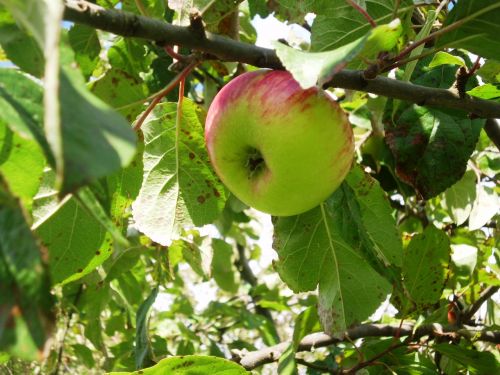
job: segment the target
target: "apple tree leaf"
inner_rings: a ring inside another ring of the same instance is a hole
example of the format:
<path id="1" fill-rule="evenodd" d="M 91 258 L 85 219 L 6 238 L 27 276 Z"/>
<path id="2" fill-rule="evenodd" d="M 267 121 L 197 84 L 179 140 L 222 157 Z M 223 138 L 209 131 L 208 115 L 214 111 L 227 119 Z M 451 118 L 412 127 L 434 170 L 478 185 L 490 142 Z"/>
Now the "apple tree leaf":
<path id="1" fill-rule="evenodd" d="M 212 222 L 224 208 L 225 196 L 224 188 L 211 167 L 204 144 L 203 129 L 199 118 L 201 109 L 190 100 L 183 100 L 181 122 L 176 131 L 176 103 L 167 103 L 157 106 L 142 125 L 145 146 L 144 155 L 144 173 L 142 186 L 136 201 L 132 204 L 134 218 L 137 228 L 154 241 L 164 245 L 169 245 L 171 241 L 177 237 L 185 226 L 201 226 Z"/>
<path id="2" fill-rule="evenodd" d="M 146 364 L 152 362 L 151 355 L 152 355 L 148 333 L 148 321 L 150 310 L 157 297 L 159 291 L 158 287 L 155 287 L 146 299 L 142 302 L 137 311 L 136 322 L 135 356 L 135 362 L 136 368 L 142 368 Z"/>
<path id="3" fill-rule="evenodd" d="M 481 228 L 497 214 L 500 212 L 500 198 L 493 188 L 478 184 L 476 187 L 476 197 L 471 210 L 469 218 L 469 230 L 476 230 Z"/>
<path id="4" fill-rule="evenodd" d="M 404 252 L 403 265 L 402 272 L 404 280 L 404 285 L 410 299 L 414 303 L 419 307 L 427 306 L 438 301 L 444 288 L 448 272 L 451 251 L 448 236 L 442 231 L 431 224 L 425 228 L 423 233 L 415 235 L 411 240 Z"/>
<path id="5" fill-rule="evenodd" d="M 36 77 L 42 77 L 44 70 L 44 58 L 42 50 L 35 39 L 20 28 L 10 14 L 4 9 L 0 7 L 0 44 L 8 59 L 13 63 L 24 71 Z"/>
<path id="6" fill-rule="evenodd" d="M 52 153 L 43 132 L 43 120 L 44 112 L 42 103 L 43 101 L 43 90 L 40 85 L 20 72 L 14 69 L 0 69 L 0 121 L 5 123 L 11 130 L 27 140 L 33 140 L 37 142 L 43 150 L 48 161 L 53 162 Z"/>
<path id="7" fill-rule="evenodd" d="M 386 297 L 391 285 L 370 266 L 365 252 L 360 249 L 362 243 L 356 223 L 351 215 L 348 200 L 352 199 L 352 194 L 344 184 L 329 199 L 316 208 L 298 216 L 277 218 L 274 223 L 274 240 L 273 247 L 278 253 L 279 259 L 275 265 L 283 281 L 295 292 L 313 291 L 319 284 L 319 305 L 318 310 L 323 327 L 327 333 L 340 333 L 353 324 L 367 318 Z"/>
<path id="8" fill-rule="evenodd" d="M 312 26 L 311 35 L 311 50 L 315 52 L 334 50 L 342 46 L 346 45 L 371 32 L 371 26 L 363 15 L 344 0 L 331 0 L 324 2 L 316 2 L 313 12 L 317 14 Z M 394 15 L 401 18 L 407 12 L 412 11 L 413 5 L 412 0 L 403 0 L 398 3 L 400 5 L 395 13 L 395 2 L 392 0 L 366 0 L 363 2 L 367 12 L 377 25 L 382 25 L 390 23 Z"/>
<path id="9" fill-rule="evenodd" d="M 222 289 L 231 293 L 236 293 L 238 289 L 239 285 L 236 281 L 233 265 L 233 247 L 223 240 L 214 238 L 212 241 L 213 255 L 211 267 L 212 269 L 212 274 L 218 286 Z"/>
<path id="10" fill-rule="evenodd" d="M 450 47 L 462 48 L 486 58 L 500 59 L 500 41 L 498 37 L 500 30 L 500 25 L 497 20 L 500 19 L 500 3 L 496 0 L 470 0 L 466 1 L 460 1 L 455 4 L 447 17 L 443 26 L 445 27 L 455 23 L 461 23 L 459 27 L 443 34 L 437 41 L 436 46 L 441 47 L 445 46 Z"/>
<path id="11" fill-rule="evenodd" d="M 23 138 L 6 126 L 0 115 L 0 172 L 4 177 L 12 193 L 21 198 L 23 204 L 26 209 L 31 210 L 32 199 L 38 190 L 43 171 L 45 164 L 45 159 L 42 151 L 40 147 L 35 141 Z"/>
<path id="12" fill-rule="evenodd" d="M 455 65 L 462 66 L 466 67 L 465 61 L 460 57 L 459 56 L 455 56 L 446 52 L 440 51 L 438 51 L 433 57 L 431 62 L 429 64 L 429 68 L 433 68 L 442 65 Z"/>
<path id="13" fill-rule="evenodd" d="M 144 106 L 143 100 L 148 97 L 148 89 L 141 80 L 121 70 L 112 68 L 101 77 L 90 84 L 90 89 L 93 93 L 107 104 L 115 109 L 124 116 L 131 124 L 137 116 L 142 110 Z"/>
<path id="14" fill-rule="evenodd" d="M 389 24 L 376 27 L 360 38 L 356 40 L 332 50 L 325 52 L 306 52 L 294 49 L 278 42 L 274 43 L 277 55 L 288 71 L 290 71 L 294 77 L 299 83 L 304 90 L 316 85 L 321 86 L 354 59 L 361 56 L 366 59 L 376 56 L 379 52 L 391 50 L 395 46 L 402 31 L 401 21 L 395 20 Z"/>
<path id="15" fill-rule="evenodd" d="M 488 100 L 492 100 L 500 102 L 500 84 L 495 84 L 488 83 L 482 86 L 478 86 L 468 91 L 467 90 L 467 94 L 481 99 Z"/>
<path id="16" fill-rule="evenodd" d="M 28 360 L 36 360 L 38 352 L 43 349 L 48 334 L 47 330 L 43 323 L 50 315 L 53 299 L 50 293 L 50 281 L 49 274 L 43 260 L 43 254 L 35 237 L 30 230 L 25 214 L 17 199 L 10 192 L 1 174 L 0 175 L 0 317 L 0 344 L 2 348 L 7 348 L 15 355 Z"/>
<path id="17" fill-rule="evenodd" d="M 447 189 L 459 180 L 465 172 L 468 160 L 475 148 L 484 120 L 471 120 L 465 116 L 453 115 L 435 109 L 411 105 L 402 111 L 400 115 L 392 119 L 385 119 L 386 141 L 395 158 L 396 164 L 396 173 L 401 180 L 411 185 L 426 199 L 433 197 Z"/>
<path id="18" fill-rule="evenodd" d="M 99 54 L 101 50 L 101 47 L 97 32 L 94 28 L 85 25 L 75 24 L 69 29 L 68 34 L 69 42 L 75 54 L 75 59 L 79 66 L 85 78 L 87 79 L 91 76 L 99 61 Z"/>
<path id="19" fill-rule="evenodd" d="M 382 263 L 384 268 L 391 266 L 401 266 L 403 249 L 401 240 L 396 225 L 396 221 L 392 214 L 392 209 L 387 197 L 377 181 L 368 174 L 363 172 L 360 166 L 355 166 L 347 176 L 346 181 L 347 185 L 351 188 L 356 202 L 359 207 L 360 219 L 357 224 L 361 235 L 367 238 L 373 253 Z M 354 200 L 347 201 L 351 206 L 350 208 L 353 213 L 357 211 L 354 206 Z M 386 273 L 382 270 L 381 274 Z"/>
<path id="20" fill-rule="evenodd" d="M 161 360 L 154 366 L 133 372 L 112 372 L 108 375 L 131 375 L 140 373 L 146 375 L 160 375 L 167 374 L 178 375 L 201 374 L 213 374 L 236 375 L 245 375 L 249 374 L 245 369 L 235 362 L 218 357 L 191 355 L 186 355 L 184 356 L 175 356 L 167 358 Z"/>
<path id="21" fill-rule="evenodd" d="M 32 228 L 40 238 L 44 247 L 48 249 L 50 271 L 54 284 L 60 283 L 65 284 L 78 279 L 91 272 L 111 255 L 113 248 L 113 239 L 111 235 L 106 233 L 106 229 L 84 206 L 80 201 L 70 196 L 59 202 L 57 192 L 54 187 L 55 183 L 55 172 L 46 168 L 38 194 L 34 197 L 33 210 L 33 215 L 35 222 Z M 83 197 L 85 201 L 92 197 Z M 100 204 L 96 201 L 94 205 Z"/>
<path id="22" fill-rule="evenodd" d="M 493 353 L 487 351 L 481 352 L 474 349 L 468 349 L 461 346 L 442 343 L 434 346 L 437 351 L 446 356 L 458 362 L 467 368 L 472 373 L 480 375 L 485 375 L 499 373 L 500 371 L 500 365 L 497 359 Z"/>
<path id="23" fill-rule="evenodd" d="M 135 153 L 136 136 L 129 124 L 125 119 L 88 91 L 81 80 L 76 78 L 76 74 L 69 74 L 63 70 L 60 77 L 61 125 L 60 133 L 56 135 L 62 143 L 63 149 L 62 193 L 68 193 L 83 185 L 112 173 L 129 164 Z"/>
<path id="24" fill-rule="evenodd" d="M 459 181 L 447 189 L 444 193 L 444 198 L 443 202 L 450 216 L 458 226 L 462 224 L 467 220 L 472 209 L 472 206 L 476 198 L 476 174 L 469 169 Z"/>

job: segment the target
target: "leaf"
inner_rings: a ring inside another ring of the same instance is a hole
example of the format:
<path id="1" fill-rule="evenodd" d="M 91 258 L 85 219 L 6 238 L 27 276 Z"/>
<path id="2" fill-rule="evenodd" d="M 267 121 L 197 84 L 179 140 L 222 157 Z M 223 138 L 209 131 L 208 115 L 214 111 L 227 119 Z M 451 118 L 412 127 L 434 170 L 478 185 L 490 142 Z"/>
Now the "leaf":
<path id="1" fill-rule="evenodd" d="M 53 158 L 48 144 L 43 132 L 43 90 L 41 86 L 34 81 L 15 69 L 0 69 L 0 121 L 5 123 L 11 130 L 27 140 L 35 140 L 42 148 L 48 160 L 53 163 Z"/>
<path id="2" fill-rule="evenodd" d="M 31 210 L 32 199 L 38 190 L 44 167 L 45 161 L 42 151 L 36 142 L 22 138 L 7 127 L 0 114 L 0 172 L 4 177 L 12 193 L 21 198 L 24 206 L 27 210 Z"/>
<path id="3" fill-rule="evenodd" d="M 99 61 L 99 55 L 101 48 L 96 29 L 85 25 L 75 24 L 70 29 L 68 32 L 69 41 L 75 53 L 75 58 L 85 78 L 87 79 L 91 76 Z"/>
<path id="4" fill-rule="evenodd" d="M 488 375 L 491 374 L 495 374 L 500 372 L 500 366 L 493 353 L 484 351 L 483 353 L 476 350 L 468 349 L 456 345 L 444 344 L 437 344 L 433 347 L 442 354 L 464 365 L 471 373 Z"/>
<path id="5" fill-rule="evenodd" d="M 402 31 L 400 20 L 396 20 L 387 25 L 383 25 L 371 30 L 367 34 L 352 42 L 327 52 L 316 52 L 310 53 L 294 49 L 277 42 L 274 45 L 278 56 L 283 64 L 299 83 L 304 90 L 316 85 L 321 86 L 328 81 L 339 71 L 345 67 L 347 63 L 359 56 L 366 58 L 372 57 L 382 51 L 386 51 L 392 49 L 395 45 Z"/>
<path id="6" fill-rule="evenodd" d="M 370 32 L 371 26 L 363 15 L 344 0 L 331 0 L 324 2 L 316 2 L 313 12 L 317 14 L 312 26 L 311 37 L 311 51 L 323 51 L 334 50 L 355 40 Z M 366 10 L 373 20 L 379 25 L 390 23 L 393 18 L 395 5 L 393 0 L 365 0 Z M 412 0 L 404 0 L 399 3 L 399 7 L 395 16 L 404 19 L 403 15 L 407 12 L 412 11 Z"/>
<path id="7" fill-rule="evenodd" d="M 460 57 L 452 55 L 446 52 L 440 51 L 438 51 L 433 57 L 433 58 L 429 65 L 429 68 L 433 68 L 442 65 L 456 65 L 466 67 L 464 60 Z"/>
<path id="8" fill-rule="evenodd" d="M 135 364 L 137 369 L 142 368 L 146 364 L 152 362 L 151 355 L 151 351 L 148 332 L 148 318 L 151 307 L 155 301 L 159 291 L 158 287 L 154 287 L 150 294 L 139 307 L 137 311 L 136 322 L 135 354 Z"/>
<path id="9" fill-rule="evenodd" d="M 275 266 L 283 281 L 296 293 L 313 290 L 319 285 L 319 305 L 318 309 L 324 330 L 329 333 L 343 332 L 347 327 L 368 317 L 385 298 L 390 288 L 389 283 L 370 267 L 360 247 L 361 240 L 351 217 L 346 200 L 353 198 L 349 191 L 342 187 L 320 206 L 301 215 L 290 217 L 280 217 L 275 219 L 273 248 L 278 252 L 279 259 Z"/>
<path id="10" fill-rule="evenodd" d="M 192 225 L 199 226 L 212 222 L 224 208 L 225 191 L 211 167 L 204 144 L 203 131 L 198 115 L 200 110 L 194 103 L 187 99 L 182 104 L 182 119 L 178 131 L 176 131 L 176 105 L 172 103 L 158 105 L 142 126 L 145 144 L 144 157 L 144 174 L 143 183 L 137 199 L 132 205 L 133 215 L 137 228 L 154 241 L 167 246 L 173 238 L 178 237 L 183 227 Z"/>
<path id="11" fill-rule="evenodd" d="M 138 371 L 132 372 L 112 372 L 108 375 L 144 374 L 145 375 L 162 375 L 166 374 L 177 375 L 206 374 L 240 375 L 249 374 L 244 368 L 234 362 L 222 358 L 209 356 L 186 355 L 184 356 L 165 358 L 158 362 L 155 366 Z"/>
<path id="12" fill-rule="evenodd" d="M 42 77 L 44 70 L 44 59 L 42 50 L 34 38 L 29 35 L 20 28 L 10 14 L 5 10 L 0 9 L 0 43 L 8 59 L 17 66 L 26 72 L 36 77 Z"/>
<path id="13" fill-rule="evenodd" d="M 377 181 L 369 175 L 363 172 L 359 166 L 355 166 L 346 177 L 346 182 L 353 191 L 359 206 L 361 221 L 359 224 L 361 234 L 368 237 L 373 246 L 374 254 L 381 261 L 385 267 L 392 265 L 401 266 L 403 249 L 401 240 L 396 226 L 396 222 L 392 214 L 392 209 L 387 197 Z M 350 211 L 355 212 L 354 207 Z"/>
<path id="14" fill-rule="evenodd" d="M 283 352 L 280 357 L 278 361 L 278 374 L 283 375 L 298 375 L 297 365 L 295 359 L 295 352 L 293 344 L 289 344 Z"/>
<path id="15" fill-rule="evenodd" d="M 441 296 L 446 280 L 450 258 L 450 246 L 448 236 L 443 232 L 431 224 L 425 228 L 423 233 L 415 235 L 405 250 L 404 254 L 402 271 L 405 287 L 412 301 L 419 307 L 427 306 L 437 302 Z"/>
<path id="16" fill-rule="evenodd" d="M 42 350 L 50 333 L 49 327 L 43 323 L 53 323 L 52 309 L 54 300 L 50 293 L 50 281 L 46 266 L 43 261 L 41 250 L 26 221 L 26 216 L 17 200 L 9 191 L 0 173 L 0 318 L 0 347 L 7 348 L 17 356 L 29 360 L 35 360 L 38 355 L 38 351 Z"/>
<path id="17" fill-rule="evenodd" d="M 467 91 L 467 95 L 468 94 L 475 97 L 486 100 L 496 100 L 494 101 L 500 102 L 500 86 L 499 84 L 495 85 L 489 83 L 484 85 L 475 87 L 471 90 Z"/>
<path id="18" fill-rule="evenodd" d="M 223 240 L 217 239 L 212 239 L 213 256 L 211 266 L 212 270 L 212 274 L 218 286 L 225 291 L 232 293 L 236 293 L 239 286 L 235 279 L 235 275 L 233 267 L 233 247 Z"/>
<path id="19" fill-rule="evenodd" d="M 500 59 L 500 42 L 498 38 L 500 31 L 500 27 L 498 20 L 500 17 L 500 3 L 496 0 L 463 0 L 458 2 L 452 9 L 445 21 L 443 27 L 462 21 L 465 22 L 457 28 L 441 36 L 436 43 L 436 47 L 449 47 L 462 48 L 486 58 Z"/>
<path id="20" fill-rule="evenodd" d="M 307 335 L 311 333 L 320 331 L 321 327 L 320 327 L 318 319 L 318 312 L 316 306 L 310 306 L 299 314 L 295 320 L 295 323 L 293 335 L 293 348 L 296 352 L 302 339 Z"/>
<path id="21" fill-rule="evenodd" d="M 126 120 L 86 90 L 81 81 L 63 71 L 61 75 L 60 90 L 62 128 L 57 136 L 63 144 L 63 169 L 61 194 L 68 193 L 89 182 L 112 173 L 127 165 L 135 154 L 136 135 Z"/>
<path id="22" fill-rule="evenodd" d="M 481 185 L 477 185 L 476 199 L 471 210 L 469 218 L 469 230 L 476 230 L 481 228 L 497 214 L 500 212 L 500 199 L 494 189 Z"/>
<path id="23" fill-rule="evenodd" d="M 481 66 L 477 72 L 479 76 L 483 79 L 484 82 L 489 83 L 500 83 L 500 61 L 489 59 Z"/>
<path id="24" fill-rule="evenodd" d="M 206 24 L 211 29 L 216 26 L 227 16 L 236 9 L 238 8 L 238 5 L 244 0 L 221 0 L 213 2 L 211 0 L 202 10 L 203 20 Z M 217 31 L 217 27 L 215 30 L 209 30 L 212 31 Z"/>
<path id="25" fill-rule="evenodd" d="M 143 109 L 144 105 L 143 101 L 148 95 L 148 90 L 142 81 L 132 76 L 124 71 L 112 68 L 101 77 L 90 84 L 90 90 L 99 98 L 122 114 L 131 124 Z"/>
<path id="26" fill-rule="evenodd" d="M 467 220 L 472 209 L 472 206 L 476 198 L 476 177 L 473 171 L 469 170 L 464 175 L 462 179 L 447 189 L 444 193 L 444 198 L 443 202 L 450 216 L 458 226 L 462 224 Z"/>
<path id="27" fill-rule="evenodd" d="M 192 241 L 184 240 L 174 240 L 169 248 L 169 252 L 170 260 L 174 262 L 174 265 L 180 261 L 180 258 L 175 259 L 177 254 L 177 258 L 181 254 L 185 261 L 190 265 L 194 272 L 205 280 L 211 277 L 212 268 L 211 267 L 213 255 L 213 248 L 209 237 L 201 237 L 196 233 L 189 233 L 194 237 Z"/>
<path id="28" fill-rule="evenodd" d="M 35 208 L 34 217 L 43 216 L 45 220 L 37 222 L 35 229 L 49 253 L 49 264 L 53 282 L 57 284 L 65 284 L 78 279 L 89 273 L 102 263 L 110 256 L 113 249 L 111 245 L 112 240 L 110 236 L 106 236 L 106 229 L 75 199 L 70 197 L 59 204 L 55 212 L 51 213 L 44 210 L 44 206 L 40 207 L 44 211 L 44 215 L 38 215 Z"/>
<path id="29" fill-rule="evenodd" d="M 452 244 L 451 247 L 452 250 L 451 259 L 453 263 L 456 268 L 455 273 L 459 276 L 464 276 L 468 278 L 472 275 L 477 263 L 478 255 L 478 250 L 476 247 L 465 244 Z"/>
<path id="30" fill-rule="evenodd" d="M 401 180 L 411 185 L 426 199 L 433 197 L 442 192 L 455 183 L 462 177 L 466 169 L 467 162 L 474 149 L 484 122 L 480 120 L 471 120 L 465 117 L 453 116 L 435 109 L 411 105 L 403 111 L 401 115 L 393 120 L 385 119 L 386 135 L 386 141 L 396 160 L 396 173 Z"/>

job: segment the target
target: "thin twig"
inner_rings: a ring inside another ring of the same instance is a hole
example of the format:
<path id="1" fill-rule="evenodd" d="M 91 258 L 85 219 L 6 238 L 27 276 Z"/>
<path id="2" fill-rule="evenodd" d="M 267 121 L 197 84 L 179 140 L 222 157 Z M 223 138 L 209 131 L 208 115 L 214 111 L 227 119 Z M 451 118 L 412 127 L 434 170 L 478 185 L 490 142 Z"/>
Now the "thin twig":
<path id="1" fill-rule="evenodd" d="M 346 0 L 346 2 L 359 12 L 370 24 L 372 28 L 375 28 L 377 25 L 375 21 L 373 19 L 368 13 L 368 12 L 364 9 L 358 4 L 352 0 Z"/>
<path id="2" fill-rule="evenodd" d="M 388 347 L 388 348 L 374 356 L 374 357 L 364 362 L 362 362 L 355 366 L 345 372 L 347 374 L 354 374 L 359 370 L 366 367 L 373 365 L 378 359 L 384 356 L 389 353 L 395 349 L 405 346 L 407 344 L 399 342 L 401 343 L 394 344 Z"/>
<path id="3" fill-rule="evenodd" d="M 462 321 L 466 322 L 474 316 L 474 315 L 480 308 L 483 304 L 485 302 L 498 291 L 500 287 L 498 286 L 489 286 L 482 292 L 477 300 L 467 308 L 467 310 L 463 313 L 463 317 Z"/>
<path id="4" fill-rule="evenodd" d="M 183 80 L 187 77 L 190 73 L 199 63 L 198 61 L 193 61 L 187 66 L 176 76 L 173 79 L 163 90 L 159 92 L 146 109 L 141 116 L 136 122 L 134 126 L 134 130 L 139 130 L 145 120 L 161 99 L 167 95 L 171 91 Z"/>

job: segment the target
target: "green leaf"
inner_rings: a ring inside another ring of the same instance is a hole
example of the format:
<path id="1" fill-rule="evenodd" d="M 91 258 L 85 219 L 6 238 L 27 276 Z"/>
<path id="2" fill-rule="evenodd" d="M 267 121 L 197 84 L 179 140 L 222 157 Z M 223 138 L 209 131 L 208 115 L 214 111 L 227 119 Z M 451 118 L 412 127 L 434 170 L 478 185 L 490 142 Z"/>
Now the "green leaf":
<path id="1" fill-rule="evenodd" d="M 36 232 L 48 250 L 50 269 L 53 282 L 63 284 L 76 280 L 89 273 L 102 263 L 110 256 L 113 249 L 111 236 L 107 235 L 104 227 L 74 198 L 69 197 L 56 206 L 56 212 L 50 211 L 54 209 L 53 201 L 45 201 L 40 207 L 34 206 L 34 216 L 42 218 L 35 225 Z M 37 213 L 39 208 L 43 213 Z"/>
<path id="2" fill-rule="evenodd" d="M 471 373 L 480 375 L 481 374 L 485 375 L 496 374 L 500 372 L 500 366 L 494 355 L 490 352 L 481 352 L 471 349 L 467 349 L 457 345 L 443 344 L 437 344 L 433 347 L 442 354 L 460 363 L 468 369 Z"/>
<path id="3" fill-rule="evenodd" d="M 317 85 L 321 86 L 339 71 L 345 67 L 347 63 L 359 56 L 366 58 L 370 58 L 382 51 L 388 51 L 394 47 L 402 31 L 400 20 L 396 20 L 387 25 L 383 25 L 371 30 L 367 34 L 352 42 L 327 52 L 316 52 L 310 53 L 294 49 L 278 42 L 274 43 L 277 54 L 283 64 L 304 89 Z"/>
<path id="4" fill-rule="evenodd" d="M 462 48 L 486 58 L 500 59 L 500 41 L 498 37 L 500 33 L 500 25 L 497 20 L 500 19 L 500 3 L 496 0 L 463 0 L 457 2 L 447 17 L 443 26 L 445 27 L 458 22 L 465 22 L 457 28 L 441 36 L 436 43 L 436 47 L 451 47 Z"/>
<path id="5" fill-rule="evenodd" d="M 500 83 L 500 61 L 488 59 L 481 67 L 477 72 L 480 77 L 487 83 Z"/>
<path id="6" fill-rule="evenodd" d="M 235 275 L 233 265 L 233 247 L 223 240 L 217 239 L 212 239 L 213 255 L 211 267 L 212 269 L 212 274 L 218 286 L 225 291 L 232 293 L 236 293 L 238 290 L 238 284 L 235 279 Z"/>
<path id="7" fill-rule="evenodd" d="M 148 319 L 151 307 L 155 301 L 159 291 L 158 287 L 154 287 L 150 294 L 139 307 L 136 318 L 136 328 L 135 351 L 135 364 L 137 369 L 141 368 L 145 365 L 147 365 L 152 362 L 151 355 L 151 351 L 148 332 Z"/>
<path id="8" fill-rule="evenodd" d="M 443 202 L 450 216 L 458 226 L 462 224 L 467 220 L 472 209 L 472 206 L 476 198 L 476 174 L 470 170 L 463 175 L 462 179 L 447 189 L 444 193 L 444 198 Z"/>
<path id="9" fill-rule="evenodd" d="M 318 319 L 318 312 L 316 306 L 310 306 L 299 314 L 295 320 L 295 323 L 293 335 L 293 347 L 295 351 L 298 349 L 301 340 L 307 335 L 314 332 L 319 332 L 321 329 Z"/>
<path id="10" fill-rule="evenodd" d="M 0 117 L 0 173 L 2 173 L 13 194 L 21 198 L 23 204 L 26 209 L 31 210 L 32 199 L 38 190 L 44 167 L 45 161 L 42 151 L 36 142 L 22 138 L 7 127 L 4 121 Z"/>
<path id="11" fill-rule="evenodd" d="M 289 344 L 283 352 L 280 357 L 278 361 L 278 374 L 283 375 L 298 375 L 297 367 L 295 359 L 295 352 L 293 344 Z"/>
<path id="12" fill-rule="evenodd" d="M 87 79 L 91 76 L 99 61 L 99 55 L 101 48 L 96 29 L 85 25 L 75 24 L 69 30 L 68 35 L 71 46 L 75 53 L 75 58 L 85 78 Z"/>
<path id="13" fill-rule="evenodd" d="M 423 233 L 415 235 L 406 249 L 404 253 L 402 273 L 403 273 L 405 287 L 412 301 L 419 307 L 430 305 L 437 302 L 441 296 L 446 280 L 450 258 L 450 246 L 448 236 L 442 231 L 436 228 L 432 225 L 428 225 L 425 229 Z"/>
<path id="14" fill-rule="evenodd" d="M 148 89 L 141 80 L 132 76 L 124 71 L 113 68 L 109 70 L 101 77 L 90 84 L 90 90 L 99 98 L 122 114 L 131 124 L 139 114 L 143 109 L 144 105 L 144 100 L 148 95 Z"/>
<path id="15" fill-rule="evenodd" d="M 452 55 L 446 52 L 440 51 L 438 51 L 433 57 L 433 58 L 429 65 L 429 68 L 433 68 L 442 65 L 456 65 L 466 67 L 466 65 L 463 59 L 457 56 Z"/>
<path id="16" fill-rule="evenodd" d="M 44 59 L 42 50 L 34 38 L 29 35 L 20 28 L 10 14 L 5 10 L 0 9 L 0 45 L 10 61 L 26 72 L 37 77 L 42 77 L 44 70 Z"/>
<path id="17" fill-rule="evenodd" d="M 210 29 L 214 26 L 217 26 L 225 17 L 238 8 L 238 5 L 244 0 L 221 0 L 217 1 L 209 1 L 207 5 L 202 9 L 203 20 Z M 216 29 L 212 31 L 216 31 Z"/>
<path id="18" fill-rule="evenodd" d="M 500 84 L 492 85 L 494 84 L 487 83 L 487 84 L 473 88 L 472 90 L 467 91 L 467 95 L 468 94 L 475 97 L 486 100 L 494 100 L 498 102 L 500 102 Z"/>
<path id="19" fill-rule="evenodd" d="M 225 191 L 211 167 L 205 147 L 202 126 L 199 118 L 200 108 L 186 98 L 182 106 L 182 120 L 176 131 L 176 104 L 168 103 L 157 106 L 142 126 L 145 144 L 144 157 L 144 174 L 143 183 L 138 197 L 133 204 L 133 215 L 137 228 L 154 241 L 167 246 L 173 238 L 178 237 L 183 227 L 191 225 L 200 226 L 209 223 L 216 219 L 224 207 Z"/>
<path id="20" fill-rule="evenodd" d="M 211 266 L 213 255 L 213 248 L 209 237 L 201 237 L 194 233 L 190 233 L 194 237 L 192 241 L 183 240 L 174 240 L 169 248 L 169 253 L 172 252 L 172 254 L 169 254 L 171 261 L 174 261 L 174 264 L 180 261 L 179 255 L 182 254 L 182 258 L 190 265 L 194 272 L 205 280 L 210 278 L 212 269 Z"/>
<path id="21" fill-rule="evenodd" d="M 442 192 L 455 183 L 462 177 L 466 169 L 468 159 L 474 150 L 483 124 L 483 120 L 470 120 L 465 116 L 448 114 L 439 110 L 413 105 L 403 111 L 401 115 L 394 120 L 385 119 L 386 135 L 386 141 L 396 160 L 396 173 L 401 180 L 411 185 L 426 199 L 433 197 Z"/>
<path id="22" fill-rule="evenodd" d="M 374 254 L 383 264 L 385 268 L 391 265 L 401 266 L 403 249 L 401 240 L 396 225 L 396 221 L 392 215 L 392 209 L 388 199 L 377 181 L 368 174 L 363 172 L 359 166 L 355 166 L 346 177 L 346 182 L 353 191 L 359 206 L 361 216 L 360 231 L 364 236 L 368 237 L 373 247 Z"/>
<path id="23" fill-rule="evenodd" d="M 96 179 L 110 174 L 127 165 L 135 154 L 135 148 L 136 136 L 126 120 L 86 90 L 82 82 L 62 71 L 60 76 L 61 80 L 60 96 L 62 115 L 61 119 L 62 123 L 61 133 L 56 135 L 63 144 L 63 157 L 62 194 L 68 193 L 85 184 Z"/>
<path id="24" fill-rule="evenodd" d="M 36 360 L 39 350 L 42 350 L 48 337 L 48 327 L 44 325 L 44 321 L 52 323 L 53 318 L 50 312 L 54 301 L 50 293 L 50 283 L 46 265 L 43 263 L 41 250 L 26 221 L 26 216 L 15 197 L 10 193 L 0 173 L 0 307 L 0 347 L 7 348 L 15 355 L 28 360 Z"/>
<path id="25" fill-rule="evenodd" d="M 273 248 L 278 252 L 279 258 L 275 265 L 283 281 L 295 292 L 313 291 L 319 284 L 319 305 L 318 309 L 323 327 L 328 333 L 343 332 L 347 327 L 368 317 L 386 297 L 390 288 L 389 283 L 370 267 L 364 253 L 359 249 L 362 247 L 360 237 L 352 218 L 347 200 L 352 199 L 352 194 L 343 187 L 318 207 L 298 216 L 277 218 L 274 223 L 274 239 Z"/>
<path id="26" fill-rule="evenodd" d="M 138 371 L 132 372 L 112 372 L 108 375 L 144 374 L 145 375 L 162 375 L 166 374 L 177 375 L 206 374 L 240 375 L 249 374 L 244 368 L 234 362 L 222 358 L 209 356 L 185 355 L 186 356 L 172 357 L 164 359 L 157 363 L 155 366 Z"/>
<path id="27" fill-rule="evenodd" d="M 324 2 L 317 1 L 312 11 L 317 14 L 312 26 L 311 37 L 311 51 L 323 51 L 334 50 L 359 38 L 371 31 L 371 26 L 363 15 L 344 0 L 331 0 Z M 365 9 L 378 26 L 390 23 L 393 18 L 395 3 L 393 0 L 364 0 Z M 411 11 L 413 5 L 411 0 L 402 0 L 396 13 L 396 17 L 402 18 L 405 13 Z"/>
<path id="28" fill-rule="evenodd" d="M 0 69 L 0 122 L 6 123 L 11 130 L 27 140 L 32 140 L 37 141 L 42 148 L 48 160 L 53 163 L 53 158 L 48 144 L 43 132 L 43 90 L 41 86 L 34 81 L 15 69 Z"/>
<path id="29" fill-rule="evenodd" d="M 471 210 L 469 218 L 469 230 L 476 230 L 481 228 L 493 218 L 500 210 L 500 199 L 497 193 L 492 188 L 481 185 L 477 185 L 476 199 Z"/>
<path id="30" fill-rule="evenodd" d="M 72 347 L 75 353 L 75 354 L 82 362 L 87 368 L 91 368 L 95 366 L 95 361 L 92 354 L 92 350 L 87 347 L 87 346 L 80 344 L 73 344 Z"/>

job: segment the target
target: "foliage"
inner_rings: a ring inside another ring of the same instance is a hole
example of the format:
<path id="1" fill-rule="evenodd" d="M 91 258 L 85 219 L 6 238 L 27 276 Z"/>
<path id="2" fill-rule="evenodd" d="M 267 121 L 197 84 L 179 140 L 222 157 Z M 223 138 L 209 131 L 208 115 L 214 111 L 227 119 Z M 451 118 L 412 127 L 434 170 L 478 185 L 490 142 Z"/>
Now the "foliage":
<path id="1" fill-rule="evenodd" d="M 98 373 L 191 374 L 298 373 L 343 373 L 360 370 L 370 374 L 395 373 L 498 374 L 500 308 L 497 290 L 500 285 L 499 208 L 500 153 L 484 129 L 485 121 L 474 113 L 395 99 L 390 89 L 378 96 L 342 88 L 328 89 L 349 114 L 356 140 L 356 164 L 338 190 L 316 208 L 297 216 L 269 218 L 238 201 L 219 180 L 212 167 L 205 148 L 203 132 L 206 111 L 217 90 L 240 73 L 255 68 L 180 48 L 181 58 L 158 42 L 107 33 L 84 23 L 64 23 L 66 1 L 0 0 L 0 373 Z M 211 1 L 193 0 L 208 30 L 252 43 L 258 38 L 250 18 L 272 14 L 280 20 L 298 23 L 311 30 L 310 40 L 274 43 L 277 56 L 302 87 L 328 86 L 335 74 L 349 67 L 368 77 L 389 76 L 398 81 L 439 89 L 449 89 L 466 102 L 469 96 L 498 103 L 500 96 L 500 50 L 498 42 L 500 4 L 495 0 L 422 1 L 396 0 Z M 187 25 L 192 1 L 135 0 L 97 0 L 98 5 L 170 23 Z M 375 322 L 395 330 L 353 341 L 342 333 L 373 327 Z M 432 331 L 420 336 L 399 336 L 402 320 L 417 331 L 430 323 L 441 324 L 442 334 Z M 324 348 L 308 352 L 307 335 L 325 331 L 330 337 Z M 161 91 L 180 73 L 182 83 L 166 93 Z M 304 20 L 308 13 L 316 15 L 311 27 Z M 163 97 L 163 102 L 153 108 L 147 105 Z"/>

